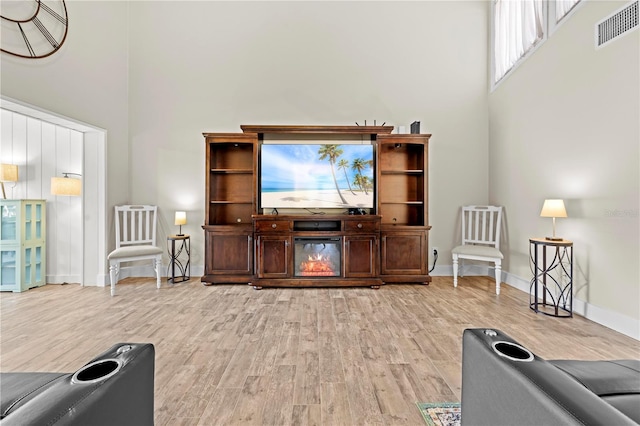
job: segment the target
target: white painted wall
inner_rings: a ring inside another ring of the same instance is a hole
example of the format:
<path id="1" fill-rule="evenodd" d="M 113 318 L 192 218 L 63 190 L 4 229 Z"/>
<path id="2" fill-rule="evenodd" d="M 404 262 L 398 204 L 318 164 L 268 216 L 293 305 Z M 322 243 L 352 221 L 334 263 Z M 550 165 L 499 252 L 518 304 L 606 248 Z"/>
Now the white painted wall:
<path id="1" fill-rule="evenodd" d="M 130 56 L 129 105 L 132 200 L 159 204 L 161 215 L 160 232 L 174 233 L 173 211 L 186 209 L 189 223 L 182 230 L 192 235 L 193 265 L 203 265 L 204 181 L 204 132 L 239 132 L 241 124 L 316 124 L 351 125 L 360 122 L 409 126 L 415 120 L 421 121 L 421 132 L 433 134 L 430 146 L 430 202 L 431 244 L 447 250 L 455 243 L 456 215 L 460 204 L 486 202 L 488 195 L 488 134 L 487 39 L 488 3 L 475 1 L 383 2 L 131 2 Z M 170 31 L 158 22 L 171 23 Z"/>
<path id="2" fill-rule="evenodd" d="M 187 210 L 189 224 L 184 229 L 192 235 L 194 275 L 202 270 L 204 249 L 201 226 L 204 221 L 204 143 L 202 131 L 240 131 L 240 124 L 351 124 L 365 121 L 408 126 L 414 119 L 422 122 L 422 131 L 432 133 L 430 187 L 431 243 L 445 249 L 454 243 L 455 213 L 461 203 L 485 201 L 488 193 L 487 165 L 488 137 L 487 102 L 487 3 L 479 2 L 127 2 L 100 1 L 87 2 L 67 1 L 70 23 L 69 37 L 60 52 L 47 59 L 34 61 L 2 55 L 1 94 L 107 130 L 107 235 L 113 236 L 112 206 L 127 202 L 158 204 L 161 212 L 159 237 L 175 232 L 173 211 Z M 171 22 L 170 30 L 157 22 Z M 104 244 L 114 246 L 111 238 Z"/>
<path id="3" fill-rule="evenodd" d="M 422 122 L 422 131 L 433 133 L 430 153 L 432 158 L 430 222 L 434 225 L 431 243 L 441 247 L 451 246 L 456 211 L 461 203 L 485 200 L 488 193 L 487 149 L 488 143 L 486 53 L 487 5 L 481 2 L 340 3 L 336 2 L 86 2 L 67 1 L 70 23 L 69 37 L 60 52 L 45 60 L 33 61 L 2 55 L 2 94 L 107 130 L 107 197 L 108 249 L 113 245 L 113 205 L 129 202 L 149 202 L 160 206 L 160 238 L 174 232 L 173 211 L 187 210 L 189 223 L 184 230 L 192 235 L 194 275 L 202 270 L 204 206 L 204 143 L 202 131 L 240 131 L 240 124 L 351 124 L 368 120 L 408 126 L 414 119 Z M 171 22 L 171 32 L 157 22 Z"/>
<path id="4" fill-rule="evenodd" d="M 528 238 L 551 234 L 551 219 L 538 217 L 545 198 L 564 198 L 569 218 L 557 220 L 557 234 L 575 242 L 575 287 L 578 310 L 592 318 L 636 337 L 640 337 L 640 209 L 640 31 L 636 31 L 599 50 L 594 49 L 594 24 L 626 3 L 613 1 L 588 1 L 562 26 L 490 96 L 489 201 L 505 206 L 508 234 L 505 270 L 524 280 L 530 278 Z"/>

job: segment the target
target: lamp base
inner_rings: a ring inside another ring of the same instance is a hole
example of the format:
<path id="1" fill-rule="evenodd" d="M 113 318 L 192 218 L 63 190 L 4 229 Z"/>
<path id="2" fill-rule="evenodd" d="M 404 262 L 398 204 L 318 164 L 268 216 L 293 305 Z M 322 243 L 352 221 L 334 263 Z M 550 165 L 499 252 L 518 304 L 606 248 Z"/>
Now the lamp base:
<path id="1" fill-rule="evenodd" d="M 561 241 L 564 239 L 561 237 L 545 237 L 546 240 L 553 241 Z"/>

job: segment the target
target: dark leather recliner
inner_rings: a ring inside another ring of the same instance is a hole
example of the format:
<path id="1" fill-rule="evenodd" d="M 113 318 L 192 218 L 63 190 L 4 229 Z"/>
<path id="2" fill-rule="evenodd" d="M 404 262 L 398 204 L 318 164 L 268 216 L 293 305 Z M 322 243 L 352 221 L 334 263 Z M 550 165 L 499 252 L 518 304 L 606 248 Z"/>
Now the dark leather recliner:
<path id="1" fill-rule="evenodd" d="M 153 344 L 119 343 L 98 356 L 74 373 L 54 373 L 12 372 L 0 373 L 0 426 L 16 425 L 137 425 L 154 425 L 154 388 L 155 350 Z"/>
<path id="2" fill-rule="evenodd" d="M 537 356 L 501 331 L 489 329 L 466 329 L 463 336 L 461 424 L 474 426 L 527 425 L 640 425 L 640 360 L 583 361 L 579 360 L 545 360 Z"/>

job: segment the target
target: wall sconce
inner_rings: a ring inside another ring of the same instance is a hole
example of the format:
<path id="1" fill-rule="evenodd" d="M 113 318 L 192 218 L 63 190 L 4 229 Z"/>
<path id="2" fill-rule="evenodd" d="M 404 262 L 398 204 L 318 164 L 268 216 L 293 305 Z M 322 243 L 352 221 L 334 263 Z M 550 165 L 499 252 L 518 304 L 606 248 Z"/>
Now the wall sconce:
<path id="1" fill-rule="evenodd" d="M 6 199 L 6 195 L 5 191 L 4 182 L 18 182 L 18 166 L 11 164 L 0 164 L 0 185 L 2 189 L 2 193 L 3 199 Z"/>
<path id="2" fill-rule="evenodd" d="M 178 235 L 176 236 L 181 236 L 185 235 L 183 234 L 181 229 L 182 225 L 186 225 L 187 224 L 186 217 L 186 212 L 184 211 L 176 211 L 175 214 L 175 220 L 174 224 L 180 226 Z"/>
<path id="3" fill-rule="evenodd" d="M 553 217 L 553 237 L 544 237 L 548 240 L 553 241 L 562 241 L 563 237 L 556 237 L 555 232 L 555 221 L 556 217 L 565 218 L 567 217 L 567 215 L 563 200 L 559 199 L 548 199 L 544 201 L 544 203 L 540 215 L 542 217 Z"/>
<path id="4" fill-rule="evenodd" d="M 63 172 L 64 177 L 61 178 L 57 177 L 51 177 L 51 193 L 55 195 L 80 196 L 82 191 L 82 184 L 81 179 L 74 178 L 70 178 L 69 175 L 82 176 L 79 174 L 73 173 Z"/>

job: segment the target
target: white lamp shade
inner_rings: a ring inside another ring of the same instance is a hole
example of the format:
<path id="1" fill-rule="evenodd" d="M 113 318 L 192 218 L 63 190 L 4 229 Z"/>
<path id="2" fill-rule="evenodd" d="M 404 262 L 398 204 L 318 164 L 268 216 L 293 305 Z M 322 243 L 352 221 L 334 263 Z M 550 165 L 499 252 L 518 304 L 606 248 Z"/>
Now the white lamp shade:
<path id="1" fill-rule="evenodd" d="M 544 203 L 540 215 L 542 217 L 562 218 L 566 218 L 567 216 L 566 210 L 562 199 L 548 199 L 544 201 Z"/>
<path id="2" fill-rule="evenodd" d="M 81 195 L 82 185 L 80 179 L 65 177 L 60 178 L 58 177 L 51 177 L 51 193 L 55 195 L 60 195 L 77 196 Z"/>
<path id="3" fill-rule="evenodd" d="M 11 164 L 0 164 L 0 182 L 18 182 L 18 166 Z"/>
<path id="4" fill-rule="evenodd" d="M 186 218 L 186 212 L 184 211 L 176 211 L 175 214 L 175 225 L 184 225 L 187 223 Z"/>

